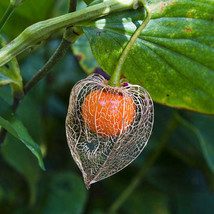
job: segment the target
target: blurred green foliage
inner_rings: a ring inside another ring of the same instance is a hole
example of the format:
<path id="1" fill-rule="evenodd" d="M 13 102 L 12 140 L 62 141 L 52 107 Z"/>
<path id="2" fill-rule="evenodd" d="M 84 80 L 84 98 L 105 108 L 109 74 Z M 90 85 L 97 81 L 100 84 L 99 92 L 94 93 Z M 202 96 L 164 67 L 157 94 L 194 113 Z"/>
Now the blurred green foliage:
<path id="1" fill-rule="evenodd" d="M 25 214 L 29 213 L 36 214 L 77 214 L 81 213 L 98 214 L 105 213 L 119 203 L 116 213 L 129 214 L 137 214 L 141 213 L 150 214 L 213 214 L 214 202 L 214 117 L 170 108 L 155 104 L 155 119 L 154 130 L 147 146 L 141 155 L 129 166 L 119 173 L 107 179 L 93 185 L 88 192 L 85 188 L 81 174 L 70 154 L 65 135 L 65 120 L 69 98 L 70 90 L 77 81 L 87 76 L 85 72 L 87 63 L 81 68 L 77 57 L 70 52 L 63 58 L 47 77 L 43 80 L 24 98 L 19 107 L 17 113 L 20 120 L 27 129 L 33 140 L 39 144 L 44 160 L 46 171 L 41 170 L 34 155 L 18 140 L 13 136 L 8 134 L 0 151 L 0 214 Z M 3 31 L 9 40 L 19 34 L 26 26 L 55 14 L 58 15 L 66 12 L 67 0 L 49 1 L 38 0 L 36 1 L 28 0 L 16 10 Z M 60 34 L 56 33 L 39 47 L 28 53 L 21 54 L 18 59 L 21 73 L 24 82 L 28 81 L 43 65 L 55 50 L 61 39 Z M 166 145 L 156 162 L 150 167 L 137 188 L 130 194 L 125 202 L 119 204 L 121 198 L 128 187 L 133 184 L 134 179 L 138 177 L 138 173 L 145 165 L 163 139 L 166 141 Z M 12 101 L 11 88 L 3 85 L 0 89 L 0 98 L 11 105 Z M 170 135 L 166 135 L 167 125 L 173 120 L 177 125 Z M 0 17 L 1 17 L 9 1 L 0 0 Z M 85 48 L 82 54 L 87 56 L 89 49 Z M 0 111 L 5 110 L 6 105 L 0 104 Z M 79 42 L 76 45 L 77 51 L 80 47 L 83 43 Z"/>

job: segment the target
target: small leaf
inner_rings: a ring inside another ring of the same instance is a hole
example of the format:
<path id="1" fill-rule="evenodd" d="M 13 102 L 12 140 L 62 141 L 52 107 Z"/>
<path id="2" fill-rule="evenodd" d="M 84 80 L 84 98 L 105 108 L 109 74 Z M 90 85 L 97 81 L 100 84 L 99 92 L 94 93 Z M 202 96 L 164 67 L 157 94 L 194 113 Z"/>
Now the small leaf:
<path id="1" fill-rule="evenodd" d="M 45 170 L 41 152 L 39 145 L 35 143 L 29 134 L 27 130 L 20 120 L 17 119 L 16 115 L 13 114 L 12 111 L 8 110 L 5 112 L 1 112 L 4 110 L 0 109 L 1 113 L 0 120 L 0 126 L 1 126 L 5 129 L 11 134 L 15 137 L 19 139 L 37 158 L 40 166 L 43 170 Z M 0 104 L 4 106 L 5 104 L 0 98 Z"/>
<path id="2" fill-rule="evenodd" d="M 79 61 L 80 65 L 84 71 L 88 74 L 90 74 L 94 72 L 97 67 L 99 67 L 99 65 L 96 60 L 95 60 L 93 55 L 91 51 L 90 45 L 85 35 L 81 37 L 72 45 L 72 49 L 74 54 L 77 58 Z"/>
<path id="3" fill-rule="evenodd" d="M 151 0 L 149 3 L 149 7 L 152 12 L 152 18 L 135 43 L 128 55 L 122 69 L 123 75 L 132 83 L 141 85 L 146 88 L 156 102 L 173 107 L 182 108 L 204 113 L 214 114 L 214 103 L 213 99 L 214 89 L 214 41 L 213 37 L 214 27 L 213 17 L 214 11 L 214 0 L 203 1 L 195 0 L 190 1 L 186 0 L 165 0 L 161 1 Z M 130 10 L 117 13 L 82 24 L 85 26 L 84 30 L 91 45 L 92 51 L 95 57 L 102 69 L 111 75 L 115 68 L 119 58 L 123 50 L 133 34 L 145 18 L 146 14 L 144 8 L 136 10 Z"/>

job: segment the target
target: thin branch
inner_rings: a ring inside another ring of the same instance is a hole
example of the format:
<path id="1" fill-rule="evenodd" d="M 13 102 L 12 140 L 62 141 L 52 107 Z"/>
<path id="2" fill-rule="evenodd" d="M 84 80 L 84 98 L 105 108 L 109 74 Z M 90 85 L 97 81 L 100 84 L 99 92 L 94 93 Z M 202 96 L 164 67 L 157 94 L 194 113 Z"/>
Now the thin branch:
<path id="1" fill-rule="evenodd" d="M 66 53 L 71 43 L 63 38 L 59 46 L 55 52 L 48 61 L 43 67 L 44 68 L 40 69 L 38 73 L 28 82 L 26 84 L 24 87 L 24 92 L 25 94 L 35 85 L 48 74 L 48 73 L 57 63 Z M 76 10 L 77 0 L 70 0 L 68 12 L 73 12 Z M 69 31 L 70 28 L 67 28 L 65 34 L 68 30 Z"/>
<path id="2" fill-rule="evenodd" d="M 68 48 L 70 47 L 70 42 L 67 42 L 69 41 L 63 39 L 60 44 L 59 46 L 55 52 L 47 62 L 39 71 L 39 72 L 35 74 L 35 75 L 30 81 L 26 83 L 24 87 L 24 91 L 25 95 L 28 93 L 31 88 L 36 85 L 39 81 L 45 77 L 48 73 L 57 63 L 66 53 Z"/>

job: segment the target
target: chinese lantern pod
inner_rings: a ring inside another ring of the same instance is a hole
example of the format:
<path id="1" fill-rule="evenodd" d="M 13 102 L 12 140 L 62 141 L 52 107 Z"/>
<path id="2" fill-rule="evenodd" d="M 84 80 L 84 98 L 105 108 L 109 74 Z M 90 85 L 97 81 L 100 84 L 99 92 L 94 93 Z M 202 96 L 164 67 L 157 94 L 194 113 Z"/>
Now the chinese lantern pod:
<path id="1" fill-rule="evenodd" d="M 66 132 L 68 144 L 73 158 L 82 172 L 87 189 L 91 184 L 108 177 L 118 172 L 131 163 L 143 150 L 147 143 L 152 131 L 154 115 L 153 103 L 151 97 L 145 89 L 138 85 L 124 84 L 121 88 L 117 87 L 112 87 L 106 84 L 106 80 L 100 75 L 94 74 L 78 82 L 73 88 L 71 92 L 68 113 L 66 119 Z"/>

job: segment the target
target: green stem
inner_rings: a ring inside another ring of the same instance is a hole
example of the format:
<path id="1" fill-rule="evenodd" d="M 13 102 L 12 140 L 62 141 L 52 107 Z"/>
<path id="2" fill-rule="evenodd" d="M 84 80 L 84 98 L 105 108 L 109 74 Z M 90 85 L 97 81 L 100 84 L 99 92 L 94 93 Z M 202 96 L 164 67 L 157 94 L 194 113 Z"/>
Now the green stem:
<path id="1" fill-rule="evenodd" d="M 36 189 L 36 183 L 31 184 L 31 183 L 27 181 L 28 182 L 29 190 L 30 190 L 29 193 L 30 194 L 29 201 L 29 205 L 32 206 L 35 204 L 37 192 Z"/>
<path id="2" fill-rule="evenodd" d="M 1 31 L 8 20 L 14 11 L 15 10 L 15 6 L 14 5 L 10 3 L 1 20 L 0 21 L 0 33 Z"/>
<path id="3" fill-rule="evenodd" d="M 143 23 L 141 25 L 135 32 L 132 36 L 122 53 L 119 59 L 112 76 L 108 84 L 111 86 L 115 86 L 120 87 L 120 79 L 122 72 L 122 68 L 125 61 L 127 57 L 129 52 L 134 44 L 136 40 L 139 36 L 140 34 L 147 25 L 149 22 L 151 18 L 151 13 L 148 6 L 147 1 L 141 0 L 141 2 L 146 10 L 147 14 L 147 16 Z"/>
<path id="4" fill-rule="evenodd" d="M 167 148 L 167 152 L 168 152 L 175 157 L 187 164 L 192 167 L 194 167 L 200 164 L 199 161 L 195 160 L 197 161 L 193 160 L 190 156 L 187 156 L 184 152 L 184 154 L 180 151 L 175 148 Z"/>
<path id="5" fill-rule="evenodd" d="M 168 124 L 165 132 L 161 139 L 159 144 L 157 148 L 142 167 L 141 169 L 134 178 L 130 184 L 122 193 L 119 197 L 110 208 L 108 213 L 115 213 L 119 208 L 127 199 L 133 192 L 140 183 L 148 171 L 158 158 L 163 150 L 171 134 L 175 129 L 177 127 L 178 123 L 173 116 L 169 122 Z"/>
<path id="6" fill-rule="evenodd" d="M 81 28 L 75 27 L 68 27 L 65 32 L 62 40 L 59 46 L 56 50 L 55 52 L 47 62 L 38 73 L 36 73 L 34 77 L 24 86 L 24 90 L 25 94 L 42 79 L 48 74 L 48 73 L 57 63 L 66 53 L 71 44 L 73 44 L 82 34 L 83 33 Z M 69 6 L 69 12 L 74 11 L 75 11 L 76 7 L 76 0 L 71 0 Z"/>
<path id="7" fill-rule="evenodd" d="M 104 16 L 112 12 L 120 11 L 121 10 L 134 8 L 133 7 L 136 0 L 108 0 L 110 1 L 105 1 L 101 3 L 94 5 L 88 7 L 77 11 L 54 18 L 49 19 L 32 25 L 25 29 L 20 35 L 7 45 L 0 50 L 0 67 L 6 63 L 26 49 L 38 43 L 48 37 L 52 33 L 62 28 L 80 24 L 83 22 L 95 19 L 99 17 Z"/>

